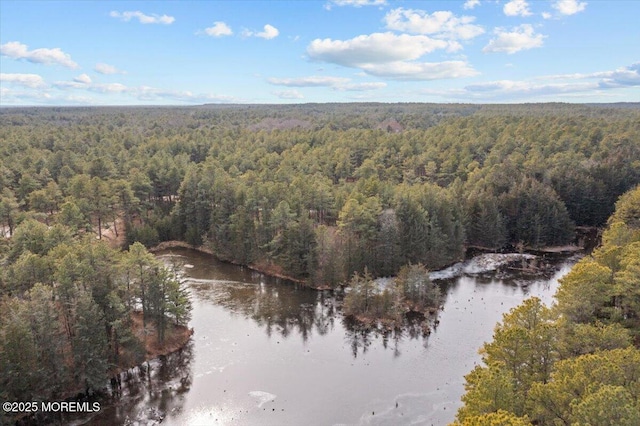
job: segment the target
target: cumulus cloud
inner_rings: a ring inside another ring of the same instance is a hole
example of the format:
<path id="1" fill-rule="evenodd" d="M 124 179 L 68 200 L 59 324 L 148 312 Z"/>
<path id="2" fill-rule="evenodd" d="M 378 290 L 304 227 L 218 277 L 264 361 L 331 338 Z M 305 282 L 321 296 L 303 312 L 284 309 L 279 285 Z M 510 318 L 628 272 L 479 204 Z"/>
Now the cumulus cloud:
<path id="1" fill-rule="evenodd" d="M 78 83 L 85 84 L 91 84 L 92 82 L 91 77 L 84 73 L 74 78 L 73 81 Z"/>
<path id="2" fill-rule="evenodd" d="M 558 0 L 551 6 L 555 9 L 562 15 L 572 15 L 585 10 L 587 3 L 585 2 L 581 2 L 577 0 Z"/>
<path id="3" fill-rule="evenodd" d="M 329 5 L 342 6 L 351 6 L 355 7 L 370 6 L 381 6 L 387 4 L 386 0 L 331 0 Z"/>
<path id="4" fill-rule="evenodd" d="M 141 24 L 160 24 L 167 25 L 171 24 L 175 21 L 174 17 L 166 15 L 156 15 L 158 14 L 147 15 L 140 11 L 127 11 L 123 12 L 113 11 L 109 13 L 111 17 L 119 19 L 125 22 L 127 22 L 133 19 L 137 19 Z"/>
<path id="5" fill-rule="evenodd" d="M 34 63 L 48 64 L 55 64 L 74 69 L 78 68 L 78 64 L 73 61 L 69 54 L 65 53 L 59 48 L 55 48 L 51 49 L 47 48 L 41 48 L 30 51 L 27 45 L 19 42 L 8 42 L 0 46 L 0 54 L 11 58 L 20 60 L 21 59 Z"/>
<path id="6" fill-rule="evenodd" d="M 466 9 L 472 9 L 479 5 L 480 4 L 480 0 L 468 0 L 464 3 L 463 8 Z"/>
<path id="7" fill-rule="evenodd" d="M 383 82 L 365 82 L 363 83 L 351 83 L 334 87 L 335 90 L 344 91 L 350 91 L 359 92 L 376 90 L 384 88 L 388 85 Z"/>
<path id="8" fill-rule="evenodd" d="M 216 21 L 212 27 L 205 28 L 204 32 L 208 35 L 214 37 L 218 37 L 229 36 L 233 34 L 232 29 L 224 22 L 220 21 Z"/>
<path id="9" fill-rule="evenodd" d="M 351 80 L 347 78 L 324 76 L 308 76 L 310 77 L 290 78 L 270 78 L 266 80 L 271 84 L 292 87 L 328 87 L 346 83 Z"/>
<path id="10" fill-rule="evenodd" d="M 548 100 L 560 95 L 562 100 L 569 96 L 578 96 L 583 97 L 587 96 L 600 95 L 608 91 L 632 87 L 640 87 L 640 63 L 637 63 L 611 71 L 598 72 L 587 74 L 573 74 L 540 76 L 530 80 L 502 80 L 479 83 L 466 86 L 462 89 L 434 92 L 428 93 L 449 98 L 452 97 L 469 100 L 482 101 L 533 99 Z"/>
<path id="11" fill-rule="evenodd" d="M 238 102 L 237 99 L 229 96 L 210 94 L 197 94 L 190 91 L 181 91 L 162 89 L 149 86 L 139 86 L 133 87 L 118 83 L 99 83 L 90 81 L 90 77 L 81 75 L 73 79 L 73 81 L 59 81 L 54 83 L 53 87 L 64 92 L 77 91 L 103 95 L 121 95 L 134 98 L 140 101 L 152 101 L 157 102 L 176 101 L 188 103 L 228 102 Z"/>
<path id="12" fill-rule="evenodd" d="M 257 37 L 265 39 L 273 39 L 279 35 L 279 30 L 270 24 L 266 24 L 263 28 L 263 32 L 255 32 L 245 29 L 242 34 L 243 36 L 248 37 Z"/>
<path id="13" fill-rule="evenodd" d="M 304 97 L 299 91 L 295 90 L 287 90 L 283 91 L 273 92 L 271 93 L 281 99 L 303 99 Z"/>
<path id="14" fill-rule="evenodd" d="M 465 90 L 472 93 L 480 93 L 496 97 L 508 96 L 517 97 L 523 97 L 580 92 L 591 90 L 597 87 L 597 84 L 586 82 L 564 83 L 545 83 L 541 84 L 529 81 L 522 81 L 502 80 L 466 86 Z"/>
<path id="15" fill-rule="evenodd" d="M 457 50 L 462 47 L 456 41 L 436 39 L 423 35 L 396 34 L 388 32 L 368 35 L 362 35 L 349 40 L 317 39 L 311 42 L 307 49 L 307 53 L 312 60 L 323 61 L 360 69 L 369 75 L 400 80 L 431 80 L 445 78 L 455 78 L 472 76 L 478 73 L 464 61 L 427 62 L 416 62 L 420 57 L 437 49 L 445 49 L 449 51 Z"/>
<path id="16" fill-rule="evenodd" d="M 121 70 L 120 70 L 112 65 L 102 63 L 98 63 L 93 69 L 94 71 L 101 74 L 126 74 L 126 72 Z"/>
<path id="17" fill-rule="evenodd" d="M 383 82 L 374 82 L 352 83 L 351 79 L 342 77 L 320 76 L 307 76 L 309 77 L 289 78 L 272 78 L 266 79 L 270 84 L 291 87 L 329 87 L 335 90 L 344 91 L 366 91 L 375 90 L 386 87 L 387 84 Z"/>
<path id="18" fill-rule="evenodd" d="M 532 25 L 528 24 L 523 24 L 509 31 L 502 28 L 496 28 L 494 33 L 497 37 L 493 39 L 483 48 L 483 52 L 487 53 L 500 52 L 511 54 L 524 50 L 530 49 L 542 46 L 545 36 L 541 34 L 536 34 Z"/>
<path id="19" fill-rule="evenodd" d="M 278 36 L 279 34 L 279 30 L 273 26 L 268 24 L 266 24 L 263 31 L 255 34 L 256 37 L 258 37 L 266 39 L 272 39 Z"/>
<path id="20" fill-rule="evenodd" d="M 31 88 L 37 88 L 46 86 L 45 82 L 41 76 L 36 74 L 22 74 L 4 73 L 0 73 L 0 81 L 20 86 Z"/>
<path id="21" fill-rule="evenodd" d="M 0 87 L 0 105 L 16 105 L 35 104 L 45 104 L 50 102 L 53 98 L 48 92 L 40 90 L 34 90 L 30 88 L 23 90 L 17 89 L 12 89 L 4 87 Z"/>
<path id="22" fill-rule="evenodd" d="M 612 88 L 625 87 L 640 86 L 640 61 L 630 66 L 621 68 L 614 71 L 602 72 L 592 74 L 590 77 L 600 78 L 599 87 L 604 88 Z"/>
<path id="23" fill-rule="evenodd" d="M 429 80 L 446 79 L 468 77 L 474 76 L 479 74 L 476 70 L 464 61 L 449 61 L 429 63 L 430 62 L 408 62 L 398 61 L 382 64 L 369 64 L 362 67 L 365 72 L 371 75 L 398 80 Z"/>
<path id="24" fill-rule="evenodd" d="M 468 16 L 456 17 L 451 11 L 437 11 L 431 14 L 421 10 L 417 10 L 398 8 L 388 12 L 384 18 L 387 29 L 418 34 L 428 34 L 438 38 L 459 39 L 467 40 L 484 33 L 484 29 L 480 26 L 471 23 L 475 21 L 475 17 Z"/>
<path id="25" fill-rule="evenodd" d="M 365 64 L 379 64 L 397 61 L 414 60 L 437 49 L 444 49 L 455 50 L 459 48 L 459 44 L 449 41 L 435 39 L 422 35 L 395 34 L 388 32 L 386 33 L 376 33 L 369 35 L 361 35 L 349 40 L 316 39 L 311 42 L 307 48 L 307 53 L 311 59 L 321 61 L 329 62 L 349 67 L 360 67 Z"/>
<path id="26" fill-rule="evenodd" d="M 529 10 L 529 6 L 526 0 L 512 0 L 505 4 L 503 8 L 503 12 L 508 16 L 529 16 L 533 13 Z"/>

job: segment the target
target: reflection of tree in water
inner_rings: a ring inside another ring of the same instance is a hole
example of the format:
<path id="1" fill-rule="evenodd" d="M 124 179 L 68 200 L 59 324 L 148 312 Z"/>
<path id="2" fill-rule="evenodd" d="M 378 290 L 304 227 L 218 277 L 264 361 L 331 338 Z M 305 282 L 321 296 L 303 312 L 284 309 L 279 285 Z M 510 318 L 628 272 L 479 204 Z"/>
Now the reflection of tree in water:
<path id="1" fill-rule="evenodd" d="M 308 340 L 314 331 L 320 335 L 324 335 L 333 328 L 334 317 L 336 312 L 334 298 L 326 293 L 299 289 L 294 286 L 288 288 L 281 286 L 260 285 L 255 294 L 255 301 L 252 312 L 248 315 L 260 325 L 264 325 L 266 333 L 270 336 L 274 331 L 285 337 L 289 336 L 292 332 L 297 332 L 304 341 Z"/>
<path id="2" fill-rule="evenodd" d="M 317 291 L 292 283 L 273 282 L 247 283 L 219 281 L 214 284 L 204 284 L 193 283 L 192 288 L 198 298 L 213 302 L 226 308 L 233 314 L 250 318 L 263 327 L 268 336 L 275 333 L 285 338 L 293 334 L 298 335 L 306 342 L 313 334 L 324 335 L 333 329 L 336 317 L 340 317 L 346 332 L 346 337 L 355 358 L 359 352 L 365 353 L 369 345 L 380 338 L 385 349 L 392 349 L 395 356 L 399 356 L 401 343 L 406 340 L 424 339 L 425 343 L 430 328 L 436 323 L 434 318 L 424 318 L 421 314 L 407 315 L 401 329 L 385 330 L 362 326 L 356 322 L 342 316 L 341 307 L 341 299 L 329 292 Z"/>
<path id="3" fill-rule="evenodd" d="M 343 317 L 342 322 L 346 332 L 345 338 L 348 342 L 351 348 L 353 357 L 357 358 L 360 352 L 364 355 L 373 341 L 380 339 L 384 348 L 392 350 L 395 358 L 401 355 L 400 347 L 402 342 L 408 340 L 417 340 L 422 339 L 426 347 L 431 327 L 437 327 L 437 322 L 436 317 L 425 318 L 421 313 L 407 314 L 401 328 L 387 329 L 364 326 L 359 322 L 348 317 Z"/>
<path id="4" fill-rule="evenodd" d="M 124 424 L 155 424 L 172 415 L 181 412 L 185 397 L 190 388 L 192 381 L 193 342 L 189 341 L 182 349 L 169 355 L 145 363 L 140 366 L 121 373 L 121 385 L 119 389 L 113 387 L 111 401 L 101 402 L 101 409 L 97 416 L 91 418 L 90 424 L 101 425 Z"/>
<path id="5" fill-rule="evenodd" d="M 335 298 L 326 292 L 320 292 L 291 283 L 271 282 L 267 283 L 263 282 L 255 284 L 219 281 L 214 284 L 206 284 L 192 283 L 191 286 L 196 296 L 202 300 L 211 301 L 227 309 L 233 314 L 240 315 L 252 319 L 261 326 L 265 326 L 265 331 L 270 337 L 274 332 L 285 338 L 294 333 L 299 334 L 304 341 L 310 338 L 314 332 L 323 336 L 333 328 L 336 313 Z"/>

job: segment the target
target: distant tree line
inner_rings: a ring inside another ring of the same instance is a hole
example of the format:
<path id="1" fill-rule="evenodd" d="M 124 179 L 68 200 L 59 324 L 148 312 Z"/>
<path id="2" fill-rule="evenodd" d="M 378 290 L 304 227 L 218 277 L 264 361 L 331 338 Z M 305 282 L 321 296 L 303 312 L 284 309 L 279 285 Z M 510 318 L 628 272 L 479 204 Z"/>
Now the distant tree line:
<path id="1" fill-rule="evenodd" d="M 419 263 L 432 270 L 459 260 L 469 245 L 493 249 L 519 244 L 530 247 L 565 244 L 573 238 L 575 226 L 603 226 L 617 197 L 640 181 L 639 108 L 553 104 L 509 106 L 401 104 L 311 104 L 295 106 L 213 106 L 170 108 L 7 108 L 0 111 L 0 225 L 5 236 L 13 233 L 18 223 L 31 218 L 49 225 L 57 223 L 82 231 L 126 237 L 126 247 L 137 241 L 148 247 L 172 238 L 206 246 L 223 259 L 300 279 L 316 286 L 336 286 L 367 270 L 373 276 L 396 275 L 403 265 Z"/>

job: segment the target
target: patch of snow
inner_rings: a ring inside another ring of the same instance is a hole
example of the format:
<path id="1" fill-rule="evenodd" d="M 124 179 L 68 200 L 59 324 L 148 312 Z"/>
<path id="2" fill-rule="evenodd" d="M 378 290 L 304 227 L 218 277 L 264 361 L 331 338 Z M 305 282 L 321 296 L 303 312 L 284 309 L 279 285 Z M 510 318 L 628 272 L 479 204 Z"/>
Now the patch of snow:
<path id="1" fill-rule="evenodd" d="M 469 275 L 480 274 L 494 271 L 512 262 L 522 260 L 530 260 L 537 257 L 531 254 L 509 253 L 505 254 L 495 253 L 489 253 L 476 256 L 466 261 L 457 263 L 448 268 L 438 271 L 434 271 L 430 273 L 431 280 L 440 280 L 452 278 L 467 274 Z"/>
<path id="2" fill-rule="evenodd" d="M 257 399 L 258 403 L 258 408 L 260 408 L 265 404 L 268 402 L 273 401 L 278 397 L 274 394 L 269 393 L 264 391 L 251 391 L 250 390 L 249 395 L 254 398 Z"/>

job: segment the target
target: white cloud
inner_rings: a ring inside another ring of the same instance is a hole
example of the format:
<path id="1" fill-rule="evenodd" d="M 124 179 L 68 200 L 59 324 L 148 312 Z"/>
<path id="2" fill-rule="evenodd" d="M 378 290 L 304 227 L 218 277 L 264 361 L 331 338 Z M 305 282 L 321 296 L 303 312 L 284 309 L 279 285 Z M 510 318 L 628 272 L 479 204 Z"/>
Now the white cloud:
<path id="1" fill-rule="evenodd" d="M 263 32 L 254 32 L 247 29 L 243 29 L 242 35 L 245 37 L 258 37 L 266 39 L 273 39 L 279 35 L 279 30 L 271 25 L 267 23 L 263 28 Z"/>
<path id="2" fill-rule="evenodd" d="M 310 77 L 292 78 L 270 78 L 266 80 L 271 84 L 292 87 L 330 87 L 348 83 L 350 79 L 341 77 L 319 76 L 308 76 Z"/>
<path id="3" fill-rule="evenodd" d="M 281 99 L 303 99 L 304 97 L 299 91 L 295 90 L 288 90 L 284 91 L 272 92 L 273 94 Z"/>
<path id="4" fill-rule="evenodd" d="M 456 50 L 460 45 L 454 42 L 435 39 L 422 35 L 410 35 L 404 34 L 398 35 L 388 32 L 386 33 L 376 33 L 369 35 L 361 35 L 349 40 L 316 39 L 311 42 L 307 48 L 307 52 L 310 58 L 314 60 L 329 62 L 349 67 L 360 67 L 365 64 L 379 64 L 397 61 L 414 60 L 437 49 L 445 49 Z"/>
<path id="5" fill-rule="evenodd" d="M 264 27 L 264 31 L 255 34 L 256 37 L 258 37 L 266 39 L 272 39 L 278 36 L 279 34 L 279 30 L 273 26 L 267 23 Z"/>
<path id="6" fill-rule="evenodd" d="M 552 18 L 552 14 L 551 14 L 547 12 L 543 12 L 542 15 L 543 19 L 550 19 Z"/>
<path id="7" fill-rule="evenodd" d="M 475 69 L 465 62 L 461 61 L 450 61 L 430 63 L 426 62 L 408 62 L 399 61 L 383 64 L 371 64 L 363 66 L 362 69 L 367 73 L 374 76 L 388 78 L 396 80 L 429 80 L 446 79 L 468 77 L 474 76 L 479 74 Z"/>
<path id="8" fill-rule="evenodd" d="M 307 50 L 309 57 L 314 60 L 329 62 L 348 67 L 357 68 L 369 75 L 398 80 L 430 80 L 446 78 L 455 78 L 472 76 L 479 74 L 465 62 L 461 61 L 429 62 L 414 62 L 421 57 L 437 49 L 456 50 L 461 47 L 458 42 L 436 39 L 423 35 L 395 34 L 388 32 L 368 35 L 362 35 L 346 41 L 328 39 L 312 41 Z"/>
<path id="9" fill-rule="evenodd" d="M 101 74 L 109 75 L 114 74 L 126 74 L 126 72 L 118 69 L 115 67 L 111 65 L 104 63 L 98 63 L 94 68 L 95 71 Z"/>
<path id="10" fill-rule="evenodd" d="M 23 59 L 33 63 L 50 64 L 57 64 L 69 68 L 78 68 L 78 64 L 71 60 L 70 55 L 65 53 L 59 48 L 47 49 L 49 48 L 41 48 L 29 51 L 28 46 L 19 42 L 8 42 L 0 46 L 0 54 L 15 59 Z"/>
<path id="11" fill-rule="evenodd" d="M 342 77 L 320 76 L 308 76 L 310 77 L 290 78 L 272 78 L 266 79 L 270 84 L 291 87 L 329 87 L 341 91 L 364 91 L 375 90 L 386 87 L 388 85 L 383 82 L 374 82 L 352 83 L 351 79 Z"/>
<path id="12" fill-rule="evenodd" d="M 551 6 L 563 15 L 572 15 L 585 10 L 587 3 L 585 2 L 581 2 L 577 0 L 558 0 Z"/>
<path id="13" fill-rule="evenodd" d="M 91 84 L 92 82 L 91 77 L 86 74 L 81 74 L 73 79 L 73 81 L 78 83 L 85 84 Z"/>
<path id="14" fill-rule="evenodd" d="M 370 6 L 381 6 L 387 4 L 386 0 L 331 0 L 329 5 L 344 6 L 351 6 L 355 7 Z"/>
<path id="15" fill-rule="evenodd" d="M 120 83 L 101 83 L 89 82 L 82 75 L 71 81 L 59 81 L 53 84 L 53 88 L 66 92 L 71 90 L 76 91 L 85 91 L 91 93 L 105 95 L 121 95 L 127 97 L 131 97 L 139 101 L 168 102 L 172 102 L 176 101 L 190 103 L 225 102 L 238 102 L 239 100 L 229 96 L 209 94 L 195 94 L 190 91 L 180 91 L 163 89 L 146 86 L 131 87 Z M 64 100 L 67 98 L 60 98 Z"/>
<path id="16" fill-rule="evenodd" d="M 471 39 L 485 32 L 481 26 L 471 24 L 476 18 L 468 16 L 456 17 L 451 11 L 437 11 L 431 14 L 421 10 L 417 10 L 398 8 L 388 12 L 384 18 L 387 29 L 418 34 L 429 34 L 439 38 L 458 39 Z"/>
<path id="17" fill-rule="evenodd" d="M 97 83 L 88 87 L 88 90 L 99 93 L 120 93 L 129 92 L 131 88 L 129 88 L 123 84 L 119 83 Z"/>
<path id="18" fill-rule="evenodd" d="M 480 0 L 468 0 L 464 3 L 463 8 L 466 9 L 472 9 L 479 5 L 480 4 Z"/>
<path id="19" fill-rule="evenodd" d="M 602 78 L 599 82 L 599 87 L 604 88 L 611 88 L 635 86 L 640 86 L 640 61 L 628 67 L 621 68 L 614 71 L 603 72 L 591 74 L 589 77 Z"/>
<path id="20" fill-rule="evenodd" d="M 20 74 L 0 73 L 0 81 L 9 83 L 20 86 L 31 88 L 37 88 L 46 86 L 45 82 L 41 76 L 36 74 Z"/>
<path id="21" fill-rule="evenodd" d="M 571 96 L 587 97 L 596 96 L 602 97 L 605 93 L 620 89 L 634 87 L 640 87 L 640 62 L 616 70 L 583 74 L 546 75 L 527 80 L 504 80 L 492 81 L 469 85 L 462 89 L 442 90 L 423 91 L 424 94 L 433 94 L 447 98 L 453 97 L 468 100 L 488 102 L 499 100 L 535 100 L 566 99 Z"/>
<path id="22" fill-rule="evenodd" d="M 210 36 L 216 37 L 229 36 L 233 34 L 232 29 L 225 23 L 221 21 L 216 21 L 212 27 L 205 28 L 205 33 Z"/>
<path id="23" fill-rule="evenodd" d="M 522 81 L 502 80 L 466 86 L 464 90 L 471 94 L 480 94 L 486 98 L 496 98 L 511 97 L 515 98 L 543 96 L 590 91 L 597 89 L 597 83 L 587 82 L 577 82 L 555 83 L 537 84 L 530 81 Z"/>
<path id="24" fill-rule="evenodd" d="M 366 82 L 362 83 L 352 83 L 338 86 L 334 87 L 335 90 L 344 91 L 357 91 L 355 92 L 370 91 L 384 88 L 388 85 L 383 82 Z"/>
<path id="25" fill-rule="evenodd" d="M 18 90 L 0 87 L 0 105 L 14 105 L 45 104 L 51 101 L 52 97 L 48 92 L 40 90 L 32 90 L 31 88 L 24 90 Z"/>
<path id="26" fill-rule="evenodd" d="M 127 22 L 134 18 L 139 20 L 138 21 L 143 24 L 162 24 L 167 25 L 171 24 L 175 21 L 174 17 L 166 15 L 156 15 L 158 14 L 147 15 L 140 11 L 127 11 L 123 12 L 113 11 L 109 13 L 112 18 L 117 18 L 125 22 Z"/>
<path id="27" fill-rule="evenodd" d="M 529 16 L 533 13 L 529 10 L 529 6 L 526 0 L 512 0 L 505 4 L 503 8 L 503 12 L 508 16 Z"/>
<path id="28" fill-rule="evenodd" d="M 540 34 L 536 34 L 532 25 L 528 24 L 523 24 L 508 31 L 502 28 L 496 28 L 494 31 L 497 37 L 493 39 L 483 48 L 483 52 L 503 52 L 511 54 L 524 50 L 543 46 L 543 41 L 546 36 Z"/>

